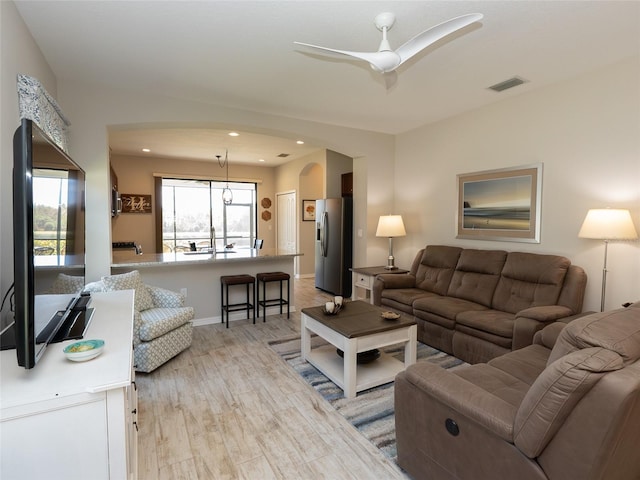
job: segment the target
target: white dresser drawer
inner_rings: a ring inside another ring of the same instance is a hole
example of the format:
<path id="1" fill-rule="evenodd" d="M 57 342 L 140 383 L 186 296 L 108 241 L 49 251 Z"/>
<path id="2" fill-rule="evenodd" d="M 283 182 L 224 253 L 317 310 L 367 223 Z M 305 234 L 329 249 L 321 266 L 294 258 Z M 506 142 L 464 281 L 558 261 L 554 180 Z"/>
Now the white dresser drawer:
<path id="1" fill-rule="evenodd" d="M 355 284 L 360 287 L 368 289 L 370 289 L 372 285 L 374 277 L 368 275 L 358 274 L 357 273 Z"/>

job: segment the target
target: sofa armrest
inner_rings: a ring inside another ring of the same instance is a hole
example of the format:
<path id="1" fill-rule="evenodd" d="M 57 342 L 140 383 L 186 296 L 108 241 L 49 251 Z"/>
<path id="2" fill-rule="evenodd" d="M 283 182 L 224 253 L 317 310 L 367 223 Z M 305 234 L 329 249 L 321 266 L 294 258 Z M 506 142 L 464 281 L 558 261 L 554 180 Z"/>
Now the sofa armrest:
<path id="1" fill-rule="evenodd" d="M 541 322 L 546 323 L 558 320 L 558 319 L 572 315 L 573 313 L 569 308 L 561 305 L 550 305 L 546 306 L 541 306 L 528 308 L 515 314 L 517 319 L 522 317 L 527 318 Z"/>
<path id="2" fill-rule="evenodd" d="M 398 375 L 403 375 L 407 381 L 413 384 L 427 395 L 472 420 L 506 441 L 513 442 L 513 426 L 517 410 L 513 405 L 472 383 L 437 365 L 426 362 L 421 362 L 413 365 Z"/>
<path id="3" fill-rule="evenodd" d="M 573 315 L 573 312 L 567 307 L 559 305 L 552 305 L 550 306 L 533 307 L 517 312 L 514 324 L 512 350 L 523 348 L 533 343 L 535 334 L 546 326 L 555 322 L 560 322 L 564 325 L 574 319 L 585 315 L 583 314 Z"/>
<path id="4" fill-rule="evenodd" d="M 372 291 L 373 303 L 379 307 L 381 304 L 381 297 L 382 291 L 386 289 L 403 288 L 415 288 L 416 279 L 414 275 L 408 274 L 380 274 L 376 276 L 373 284 Z"/>
<path id="5" fill-rule="evenodd" d="M 147 285 L 147 289 L 151 295 L 154 306 L 164 308 L 175 308 L 184 306 L 185 297 L 180 293 L 159 287 Z"/>

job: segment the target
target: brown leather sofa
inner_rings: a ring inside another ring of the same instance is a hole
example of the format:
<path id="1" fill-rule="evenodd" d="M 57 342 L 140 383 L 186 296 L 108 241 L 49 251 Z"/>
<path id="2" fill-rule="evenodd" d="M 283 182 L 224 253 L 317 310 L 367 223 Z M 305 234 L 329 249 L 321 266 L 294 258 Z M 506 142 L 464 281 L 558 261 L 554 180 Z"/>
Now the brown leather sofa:
<path id="1" fill-rule="evenodd" d="M 638 480 L 640 474 L 640 302 L 628 308 L 588 315 L 566 324 L 554 323 L 536 334 L 534 344 L 492 360 L 488 363 L 460 367 L 453 372 L 427 362 L 416 363 L 397 375 L 395 383 L 395 414 L 398 464 L 415 479 L 446 480 L 460 479 L 574 480 Z"/>
<path id="2" fill-rule="evenodd" d="M 562 256 L 492 250 L 463 249 L 458 247 L 431 245 L 418 252 L 408 274 L 382 274 L 377 276 L 373 285 L 373 303 L 414 315 L 418 325 L 418 340 L 470 363 L 484 362 L 503 354 L 531 344 L 534 334 L 549 323 L 574 316 L 581 312 L 587 279 L 585 271 Z"/>

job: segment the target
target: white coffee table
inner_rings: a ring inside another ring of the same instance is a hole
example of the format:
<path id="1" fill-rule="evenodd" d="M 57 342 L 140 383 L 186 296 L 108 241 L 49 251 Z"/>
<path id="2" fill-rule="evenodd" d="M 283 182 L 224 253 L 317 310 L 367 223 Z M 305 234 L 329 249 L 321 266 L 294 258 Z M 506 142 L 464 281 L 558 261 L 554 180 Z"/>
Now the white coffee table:
<path id="1" fill-rule="evenodd" d="M 416 361 L 417 329 L 415 320 L 404 315 L 397 320 L 385 320 L 380 316 L 383 309 L 363 301 L 349 302 L 341 312 L 336 315 L 325 315 L 322 307 L 303 308 L 301 316 L 301 340 L 302 358 L 316 367 L 343 390 L 346 398 L 353 398 L 360 391 L 393 381 L 398 373 Z M 404 344 L 404 362 L 382 352 L 379 358 L 369 363 L 357 364 L 358 353 L 397 344 Z M 330 343 L 312 349 L 311 344 L 312 332 Z M 337 348 L 344 352 L 343 358 L 336 353 Z"/>

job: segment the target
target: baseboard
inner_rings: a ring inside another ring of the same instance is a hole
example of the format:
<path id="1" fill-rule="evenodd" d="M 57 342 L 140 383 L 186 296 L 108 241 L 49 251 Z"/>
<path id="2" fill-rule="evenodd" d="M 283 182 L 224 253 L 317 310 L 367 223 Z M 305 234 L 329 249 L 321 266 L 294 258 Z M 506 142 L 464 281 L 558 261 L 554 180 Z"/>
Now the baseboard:
<path id="1" fill-rule="evenodd" d="M 221 316 L 216 316 L 212 317 L 208 317 L 204 318 L 196 319 L 192 322 L 193 326 L 201 326 L 214 324 L 221 323 Z M 229 321 L 232 322 L 238 320 L 246 320 L 246 311 L 239 312 L 232 312 L 229 316 Z M 267 317 L 271 315 L 280 315 L 280 310 L 278 306 L 273 307 L 268 307 L 266 310 Z M 295 312 L 296 310 L 295 306 L 290 306 L 290 313 Z M 283 309 L 283 314 L 287 315 L 286 314 L 286 305 Z M 260 317 L 259 321 L 262 322 L 262 317 Z M 262 316 L 262 308 L 260 312 Z M 258 317 L 256 317 L 256 321 L 258 321 Z"/>

